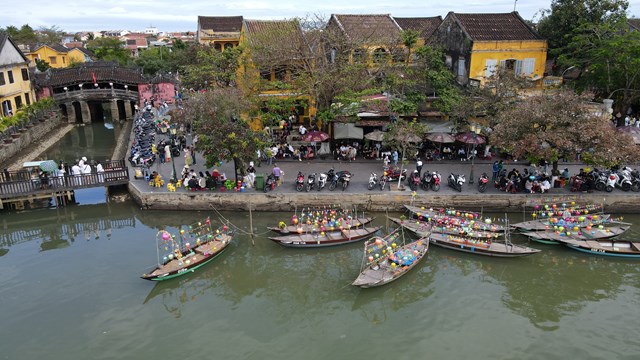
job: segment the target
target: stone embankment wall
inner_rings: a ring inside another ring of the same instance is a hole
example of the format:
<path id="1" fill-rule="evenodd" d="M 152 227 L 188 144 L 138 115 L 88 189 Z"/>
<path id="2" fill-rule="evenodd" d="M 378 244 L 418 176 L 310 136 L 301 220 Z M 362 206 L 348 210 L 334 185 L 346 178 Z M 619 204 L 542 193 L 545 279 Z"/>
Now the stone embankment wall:
<path id="1" fill-rule="evenodd" d="M 21 136 L 8 144 L 5 143 L 0 149 L 0 164 L 4 164 L 4 167 L 8 167 L 11 159 L 22 151 L 28 150 L 30 144 L 38 142 L 42 139 L 54 129 L 63 125 L 58 112 L 55 112 L 44 121 L 39 123 L 35 126 L 21 133 Z M 38 144 L 38 148 L 44 149 L 41 144 Z"/>
<path id="2" fill-rule="evenodd" d="M 296 207 L 318 207 L 336 204 L 346 207 L 357 206 L 358 210 L 375 211 L 396 211 L 403 210 L 403 205 L 412 203 L 412 196 L 410 191 L 402 191 L 359 193 L 326 192 L 318 193 L 268 193 L 254 192 L 239 194 L 231 192 L 227 193 L 195 192 L 190 193 L 142 192 L 133 184 L 129 184 L 129 191 L 133 199 L 144 209 L 171 210 L 210 210 L 214 208 L 221 211 L 245 211 L 251 208 L 257 211 L 290 211 Z M 437 192 L 417 195 L 413 200 L 413 204 L 434 207 L 450 207 L 474 210 L 518 212 L 522 211 L 524 206 L 530 210 L 536 200 L 542 201 L 554 196 L 561 202 L 568 195 L 482 194 L 438 195 Z M 596 194 L 579 194 L 581 203 L 604 203 L 606 212 L 637 213 L 640 209 L 640 196 L 622 193 L 612 194 L 594 193 Z"/>

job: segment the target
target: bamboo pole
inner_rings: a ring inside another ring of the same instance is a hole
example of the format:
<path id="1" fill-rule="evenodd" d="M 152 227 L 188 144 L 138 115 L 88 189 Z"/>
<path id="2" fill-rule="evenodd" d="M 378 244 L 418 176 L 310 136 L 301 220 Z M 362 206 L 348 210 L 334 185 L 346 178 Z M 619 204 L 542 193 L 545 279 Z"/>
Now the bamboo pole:
<path id="1" fill-rule="evenodd" d="M 255 246 L 254 235 L 253 227 L 252 210 L 252 202 L 250 199 L 249 204 L 249 212 L 250 230 L 250 234 L 252 245 L 253 246 Z"/>

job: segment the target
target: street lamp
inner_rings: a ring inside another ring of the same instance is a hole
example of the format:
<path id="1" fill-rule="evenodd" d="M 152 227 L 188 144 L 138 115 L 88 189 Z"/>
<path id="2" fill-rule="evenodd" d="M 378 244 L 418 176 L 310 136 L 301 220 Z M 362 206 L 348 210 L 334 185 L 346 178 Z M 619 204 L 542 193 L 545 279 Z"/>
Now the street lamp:
<path id="1" fill-rule="evenodd" d="M 474 183 L 474 162 L 476 155 L 477 137 L 480 133 L 482 129 L 481 126 L 475 124 L 471 124 L 470 129 L 470 131 L 473 137 L 473 148 L 471 152 L 471 167 L 469 181 L 469 185 L 473 185 Z"/>

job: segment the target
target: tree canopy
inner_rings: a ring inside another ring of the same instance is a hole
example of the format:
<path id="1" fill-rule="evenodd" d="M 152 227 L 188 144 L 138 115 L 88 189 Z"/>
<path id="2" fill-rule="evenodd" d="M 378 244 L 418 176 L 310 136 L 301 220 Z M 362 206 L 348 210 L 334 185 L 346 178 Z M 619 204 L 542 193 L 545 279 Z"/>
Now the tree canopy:
<path id="1" fill-rule="evenodd" d="M 243 165 L 256 158 L 257 150 L 264 148 L 264 133 L 253 131 L 247 123 L 242 119 L 242 115 L 248 112 L 250 104 L 247 100 L 238 90 L 231 88 L 215 89 L 205 92 L 192 94 L 186 102 L 183 110 L 175 115 L 178 122 L 191 123 L 195 132 L 198 136 L 197 149 L 203 152 L 206 167 L 211 167 L 221 161 L 233 161 L 236 168 L 236 179 L 239 170 L 245 169 Z"/>
<path id="2" fill-rule="evenodd" d="M 130 63 L 131 59 L 129 51 L 124 48 L 124 43 L 116 38 L 102 37 L 89 41 L 87 44 L 87 48 L 93 52 L 99 60 L 116 62 L 121 65 L 126 65 Z"/>
<path id="3" fill-rule="evenodd" d="M 490 137 L 492 144 L 505 149 L 518 158 L 525 158 L 533 162 L 544 159 L 554 163 L 557 168 L 557 162 L 561 157 L 572 158 L 578 153 L 582 153 L 582 160 L 587 163 L 607 167 L 632 160 L 634 146 L 631 138 L 626 134 L 617 132 L 610 122 L 588 105 L 591 98 L 590 94 L 577 95 L 574 91 L 565 89 L 549 94 L 540 94 L 523 98 L 512 106 L 497 114 L 498 121 Z"/>

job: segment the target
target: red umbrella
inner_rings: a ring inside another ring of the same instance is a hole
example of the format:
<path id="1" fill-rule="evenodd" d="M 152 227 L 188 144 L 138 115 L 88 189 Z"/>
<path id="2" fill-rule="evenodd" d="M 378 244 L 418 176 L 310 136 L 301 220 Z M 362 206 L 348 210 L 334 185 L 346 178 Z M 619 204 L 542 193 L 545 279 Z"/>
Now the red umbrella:
<path id="1" fill-rule="evenodd" d="M 302 141 L 309 142 L 321 142 L 325 141 L 329 139 L 329 135 L 327 133 L 320 131 L 312 131 L 302 135 Z"/>
<path id="2" fill-rule="evenodd" d="M 468 144 L 476 144 L 474 145 L 484 144 L 486 141 L 484 137 L 471 132 L 467 132 L 465 133 L 461 133 L 455 136 L 455 140 Z"/>

